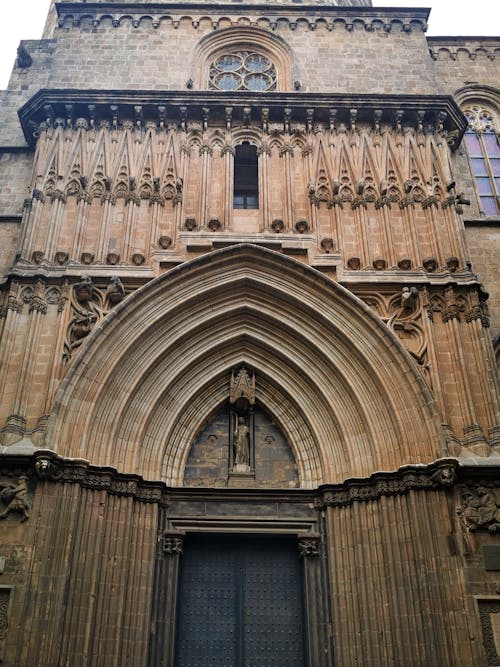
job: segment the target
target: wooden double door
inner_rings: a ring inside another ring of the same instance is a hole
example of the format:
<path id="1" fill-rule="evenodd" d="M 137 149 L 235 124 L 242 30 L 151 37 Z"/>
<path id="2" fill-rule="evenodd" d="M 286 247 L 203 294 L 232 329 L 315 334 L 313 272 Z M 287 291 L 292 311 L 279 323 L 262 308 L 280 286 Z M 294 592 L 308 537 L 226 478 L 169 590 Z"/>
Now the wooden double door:
<path id="1" fill-rule="evenodd" d="M 306 663 L 304 646 L 303 579 L 301 562 L 298 556 L 296 540 L 281 538 L 221 536 L 192 536 L 186 538 L 180 568 L 175 667 L 304 667 Z"/>

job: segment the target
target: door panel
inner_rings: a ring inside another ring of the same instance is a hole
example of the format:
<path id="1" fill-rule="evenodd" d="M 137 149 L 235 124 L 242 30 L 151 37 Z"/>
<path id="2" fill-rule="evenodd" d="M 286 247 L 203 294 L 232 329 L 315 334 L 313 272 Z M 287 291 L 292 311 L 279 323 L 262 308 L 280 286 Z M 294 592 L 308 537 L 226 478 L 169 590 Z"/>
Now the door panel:
<path id="1" fill-rule="evenodd" d="M 240 538 L 231 536 L 217 537 L 212 536 L 187 538 L 181 566 L 177 641 L 176 646 L 176 667 L 204 667 L 208 665 L 224 667 L 304 667 L 302 592 L 302 574 L 295 541 L 286 539 Z"/>

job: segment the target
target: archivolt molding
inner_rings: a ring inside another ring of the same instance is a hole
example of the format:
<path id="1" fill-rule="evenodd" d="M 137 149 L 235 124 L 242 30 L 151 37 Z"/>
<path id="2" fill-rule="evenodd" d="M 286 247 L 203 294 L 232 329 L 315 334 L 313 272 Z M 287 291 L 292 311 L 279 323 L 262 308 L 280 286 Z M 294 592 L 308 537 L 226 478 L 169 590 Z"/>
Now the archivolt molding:
<path id="1" fill-rule="evenodd" d="M 120 470 L 162 480 L 173 486 L 182 484 L 183 469 L 192 439 L 226 396 L 231 368 L 242 363 L 256 371 L 258 387 L 257 399 L 272 413 L 289 439 L 298 464 L 302 488 L 395 468 L 407 462 L 424 463 L 439 455 L 440 439 L 430 394 L 401 344 L 380 320 L 356 297 L 318 272 L 282 255 L 247 244 L 211 253 L 177 268 L 131 294 L 90 334 L 58 392 L 47 433 L 46 445 L 64 456 L 83 458 L 97 465 L 114 465 Z"/>

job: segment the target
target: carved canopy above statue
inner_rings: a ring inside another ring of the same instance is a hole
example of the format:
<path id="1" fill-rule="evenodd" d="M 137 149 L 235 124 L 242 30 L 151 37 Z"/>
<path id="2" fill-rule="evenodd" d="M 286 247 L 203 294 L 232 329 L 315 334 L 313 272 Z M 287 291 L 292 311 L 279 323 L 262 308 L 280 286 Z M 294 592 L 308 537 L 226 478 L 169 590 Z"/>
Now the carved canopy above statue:
<path id="1" fill-rule="evenodd" d="M 171 485 L 181 485 L 190 445 L 208 418 L 228 400 L 231 369 L 243 364 L 258 374 L 256 399 L 280 426 L 294 453 L 301 487 L 310 488 L 323 483 L 367 476 L 377 470 L 393 470 L 406 463 L 426 463 L 440 456 L 439 432 L 433 412 L 430 395 L 407 353 L 386 326 L 355 296 L 315 270 L 281 254 L 252 245 L 238 245 L 209 254 L 182 265 L 144 286 L 126 299 L 90 334 L 59 390 L 49 424 L 46 445 L 61 454 L 164 480 Z"/>

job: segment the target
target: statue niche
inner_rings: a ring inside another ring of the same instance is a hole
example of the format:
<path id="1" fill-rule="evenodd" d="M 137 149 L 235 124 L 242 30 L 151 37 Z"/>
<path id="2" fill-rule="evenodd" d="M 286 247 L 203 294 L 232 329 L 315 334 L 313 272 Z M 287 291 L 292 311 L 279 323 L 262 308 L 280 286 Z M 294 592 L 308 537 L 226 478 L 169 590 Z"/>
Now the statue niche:
<path id="1" fill-rule="evenodd" d="M 255 405 L 255 373 L 249 373 L 244 366 L 236 370 L 233 370 L 231 375 L 229 403 L 230 407 L 230 422 L 231 426 L 230 437 L 230 465 L 229 469 L 230 485 L 237 485 L 246 484 L 255 478 L 255 448 L 254 427 Z M 239 479 L 232 479 L 239 476 Z"/>
<path id="2" fill-rule="evenodd" d="M 184 472 L 184 485 L 194 487 L 298 488 L 299 484 L 296 462 L 291 449 L 281 428 L 263 406 L 259 405 L 256 399 L 255 382 L 255 374 L 240 366 L 231 373 L 229 399 L 206 423 L 197 435 L 192 444 Z"/>

